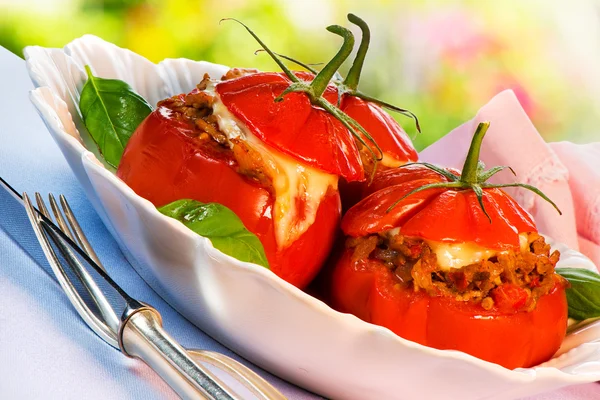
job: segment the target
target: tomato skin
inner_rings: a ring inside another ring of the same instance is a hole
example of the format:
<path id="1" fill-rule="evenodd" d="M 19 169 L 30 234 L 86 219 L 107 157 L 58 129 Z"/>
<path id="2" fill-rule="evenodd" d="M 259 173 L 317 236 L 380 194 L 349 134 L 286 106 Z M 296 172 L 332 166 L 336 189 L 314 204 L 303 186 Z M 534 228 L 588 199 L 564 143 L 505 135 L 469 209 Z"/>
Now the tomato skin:
<path id="1" fill-rule="evenodd" d="M 263 244 L 272 271 L 285 280 L 301 288 L 307 285 L 317 273 L 330 251 L 340 216 L 340 201 L 338 192 L 333 190 L 326 194 L 321 202 L 313 225 L 291 245 L 283 249 L 278 248 L 275 238 L 272 214 L 274 199 L 267 189 L 237 173 L 236 162 L 229 153 L 223 153 L 199 146 L 198 141 L 190 137 L 194 129 L 185 122 L 175 119 L 169 109 L 162 107 L 149 114 L 129 140 L 116 175 L 137 193 L 159 207 L 179 199 L 189 198 L 204 202 L 217 202 L 226 206 L 235 212 L 249 230 L 257 235 Z"/>
<path id="2" fill-rule="evenodd" d="M 344 213 L 363 199 L 376 192 L 387 187 L 401 184 L 416 180 L 425 179 L 430 179 L 432 184 L 440 180 L 440 175 L 436 172 L 430 169 L 417 165 L 412 164 L 400 168 L 382 169 L 379 166 L 372 182 L 344 182 L 342 179 L 339 184 Z"/>
<path id="3" fill-rule="evenodd" d="M 361 194 L 363 198 L 368 196 L 382 189 L 392 186 L 399 185 L 416 180 L 423 179 L 431 179 L 434 181 L 444 182 L 448 180 L 435 171 L 418 164 L 412 164 L 398 168 L 388 169 L 377 173 L 370 185 L 366 186 Z M 448 171 L 459 177 L 460 172 L 453 169 L 448 169 Z"/>
<path id="4" fill-rule="evenodd" d="M 355 96 L 344 94 L 339 108 L 359 123 L 373 138 L 377 143 L 383 152 L 398 161 L 404 163 L 418 160 L 418 154 L 414 148 L 410 139 L 406 133 L 395 119 L 375 103 L 368 102 Z"/>
<path id="5" fill-rule="evenodd" d="M 365 198 L 345 213 L 340 227 L 347 236 L 358 237 L 377 232 L 388 230 L 399 226 L 424 207 L 429 202 L 431 197 L 442 192 L 442 189 L 430 189 L 416 193 L 399 203 L 388 212 L 388 210 L 395 202 L 414 189 L 429 184 L 438 182 L 438 179 L 423 179 L 410 181 L 405 184 L 387 187 Z"/>
<path id="6" fill-rule="evenodd" d="M 498 364 L 510 369 L 533 366 L 550 359 L 565 338 L 567 323 L 567 305 L 565 289 L 558 281 L 553 290 L 539 299 L 534 311 L 505 311 L 494 308 L 488 311 L 479 306 L 440 296 L 431 297 L 422 291 L 416 292 L 398 285 L 393 273 L 380 262 L 372 260 L 352 260 L 352 251 L 347 249 L 338 260 L 334 268 L 332 279 L 332 305 L 340 311 L 354 314 L 365 321 L 386 327 L 401 337 L 429 347 L 462 351 L 484 360 Z"/>

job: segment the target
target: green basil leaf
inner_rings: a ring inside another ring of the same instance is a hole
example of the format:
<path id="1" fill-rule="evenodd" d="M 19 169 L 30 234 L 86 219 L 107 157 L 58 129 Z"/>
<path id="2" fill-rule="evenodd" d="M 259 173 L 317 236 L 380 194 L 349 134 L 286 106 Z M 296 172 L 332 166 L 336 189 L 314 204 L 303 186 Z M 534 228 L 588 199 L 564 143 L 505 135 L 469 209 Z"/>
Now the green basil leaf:
<path id="1" fill-rule="evenodd" d="M 571 286 L 566 292 L 569 312 L 569 317 L 578 320 L 584 320 L 590 318 L 600 317 L 600 274 L 581 268 L 556 268 L 556 272 L 565 278 L 570 282 Z"/>
<path id="2" fill-rule="evenodd" d="M 97 145 L 102 155 L 108 164 L 117 168 L 125 147 L 129 139 L 137 127 L 152 111 L 151 106 L 126 83 L 120 80 L 95 77 L 87 64 L 85 67 L 88 78 L 82 90 L 79 105 L 83 121 L 92 138 Z"/>
<path id="3" fill-rule="evenodd" d="M 239 260 L 253 263 L 270 268 L 262 244 L 256 235 L 247 230 L 240 219 L 232 210 L 218 203 L 202 203 L 195 200 L 181 199 L 159 208 L 160 212 L 181 222 L 187 227 L 196 233 L 211 240 L 214 247 L 226 254 Z"/>

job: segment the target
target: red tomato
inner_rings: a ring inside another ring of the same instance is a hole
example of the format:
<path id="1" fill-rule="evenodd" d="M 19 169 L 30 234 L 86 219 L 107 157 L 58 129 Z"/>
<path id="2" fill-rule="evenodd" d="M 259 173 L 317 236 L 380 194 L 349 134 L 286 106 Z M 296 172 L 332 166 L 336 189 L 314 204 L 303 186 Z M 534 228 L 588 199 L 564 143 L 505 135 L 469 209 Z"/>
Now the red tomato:
<path id="1" fill-rule="evenodd" d="M 272 271 L 287 281 L 302 288 L 312 280 L 327 256 L 331 248 L 340 214 L 339 194 L 333 190 L 321 201 L 314 224 L 288 248 L 279 249 L 275 241 L 272 211 L 274 199 L 268 190 L 236 172 L 236 162 L 229 152 L 220 152 L 212 146 L 201 146 L 199 141 L 189 136 L 194 131 L 189 124 L 173 118 L 168 109 L 160 108 L 150 114 L 138 128 L 128 143 L 116 174 L 139 195 L 147 199 L 158 207 L 179 199 L 189 198 L 204 202 L 218 202 L 233 210 L 249 230 L 257 235 L 263 244 Z"/>
<path id="2" fill-rule="evenodd" d="M 462 351 L 484 360 L 502 365 L 507 368 L 531 367 L 547 360 L 556 352 L 565 336 L 567 323 L 567 302 L 564 288 L 558 280 L 551 292 L 539 299 L 533 311 L 515 311 L 520 300 L 519 293 L 515 293 L 513 288 L 507 288 L 501 295 L 509 305 L 504 304 L 487 311 L 480 306 L 466 302 L 458 302 L 451 298 L 441 296 L 432 297 L 424 292 L 401 287 L 391 271 L 378 261 L 370 260 L 351 260 L 352 250 L 346 250 L 335 266 L 331 292 L 333 306 L 341 312 L 351 312 L 365 321 L 386 327 L 401 337 L 430 347 Z"/>
<path id="3" fill-rule="evenodd" d="M 232 113 L 249 127 L 261 140 L 279 150 L 312 166 L 342 177 L 348 182 L 364 180 L 364 173 L 357 147 L 350 133 L 334 118 L 323 110 L 313 107 L 304 94 L 293 93 L 286 95 L 283 101 L 275 103 L 274 99 L 282 93 L 292 82 L 282 73 L 258 73 L 219 83 L 216 88 L 221 100 Z M 417 160 L 418 156 L 408 136 L 396 121 L 378 105 L 363 100 L 357 97 L 345 94 L 342 98 L 340 109 L 360 124 L 373 138 L 385 154 L 397 161 L 404 163 Z M 337 104 L 337 90 L 333 85 L 329 85 L 323 96 L 329 103 Z M 315 78 L 313 74 L 306 72 L 293 72 L 302 80 L 309 81 Z"/>
<path id="4" fill-rule="evenodd" d="M 519 248 L 519 233 L 537 231 L 535 224 L 530 215 L 502 190 L 497 188 L 483 189 L 483 203 L 491 221 L 485 215 L 478 202 L 474 190 L 428 189 L 404 198 L 388 212 L 393 204 L 413 190 L 427 184 L 443 182 L 448 182 L 447 178 L 422 166 L 412 166 L 405 175 L 399 175 L 396 182 L 389 176 L 385 182 L 391 185 L 371 194 L 348 211 L 342 222 L 342 230 L 348 235 L 357 237 L 398 227 L 403 235 L 450 243 L 473 242 L 490 249 Z"/>
<path id="5" fill-rule="evenodd" d="M 397 254 L 387 252 L 386 243 L 375 256 L 394 266 L 394 272 L 381 261 L 371 258 L 365 252 L 379 240 L 375 237 L 357 245 L 356 249 L 345 249 L 334 267 L 331 279 L 332 304 L 341 311 L 353 313 L 366 321 L 387 327 L 404 338 L 434 348 L 459 350 L 509 368 L 528 367 L 549 359 L 559 347 L 566 333 L 567 309 L 565 289 L 566 281 L 556 274 L 544 276 L 545 289 L 536 300 L 522 285 L 533 287 L 540 284 L 539 280 L 515 281 L 503 276 L 507 269 L 491 280 L 489 289 L 473 288 L 491 298 L 484 309 L 482 302 L 471 301 L 469 286 L 478 279 L 467 281 L 464 269 L 442 272 L 436 262 L 435 253 L 423 253 L 419 239 L 450 243 L 475 243 L 488 249 L 520 251 L 520 232 L 538 232 L 531 216 L 501 189 L 485 182 L 502 167 L 485 171 L 478 159 L 481 144 L 489 123 L 480 123 L 477 128 L 462 171 L 444 170 L 434 166 L 413 165 L 381 173 L 374 181 L 371 194 L 345 213 L 341 226 L 345 236 L 364 237 L 396 229 L 407 241 L 390 241 L 398 250 Z M 521 268 L 518 259 L 512 264 L 507 264 L 508 272 Z M 413 280 L 408 283 L 401 283 L 408 267 Z M 443 279 L 435 285 L 427 284 L 427 280 Z M 534 187 L 524 186 L 541 194 Z M 527 304 L 534 306 L 528 311 Z"/>

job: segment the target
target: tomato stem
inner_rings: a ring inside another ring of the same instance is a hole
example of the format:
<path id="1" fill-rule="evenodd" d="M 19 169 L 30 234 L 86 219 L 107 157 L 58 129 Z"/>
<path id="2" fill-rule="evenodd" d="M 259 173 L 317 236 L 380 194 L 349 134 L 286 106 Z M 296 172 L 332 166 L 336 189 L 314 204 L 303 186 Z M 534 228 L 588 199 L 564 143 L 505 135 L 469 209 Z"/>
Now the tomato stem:
<path id="1" fill-rule="evenodd" d="M 338 25 L 332 25 L 326 28 L 328 31 L 333 33 L 342 37 L 344 41 L 339 51 L 325 66 L 316 76 L 311 83 L 310 86 L 313 92 L 313 97 L 318 98 L 323 94 L 330 82 L 330 81 L 344 61 L 348 58 L 354 46 L 354 36 L 351 31 Z"/>
<path id="2" fill-rule="evenodd" d="M 482 122 L 478 125 L 472 140 L 461 174 L 460 181 L 470 185 L 478 183 L 478 167 L 481 145 L 484 137 L 490 125 L 489 121 Z"/>
<path id="3" fill-rule="evenodd" d="M 325 110 L 342 123 L 359 142 L 369 150 L 375 162 L 375 167 L 372 171 L 371 178 L 372 181 L 376 169 L 376 165 L 383 157 L 383 152 L 371 135 L 355 120 L 341 110 L 330 103 L 322 96 L 334 76 L 338 75 L 338 70 L 341 65 L 349 56 L 354 46 L 354 36 L 351 31 L 338 25 L 327 26 L 327 30 L 343 38 L 343 43 L 339 50 L 336 54 L 315 77 L 310 84 L 299 79 L 285 66 L 276 53 L 272 52 L 258 37 L 254 32 L 241 22 L 235 19 L 228 18 L 223 20 L 232 20 L 237 22 L 245 28 L 280 67 L 293 83 L 273 100 L 277 102 L 284 100 L 284 96 L 290 93 L 295 92 L 305 93 L 312 104 L 319 106 Z M 345 86 L 341 83 L 341 78 L 338 78 L 338 88 Z M 299 63 L 288 57 L 283 57 L 293 62 Z M 367 144 L 367 141 L 371 142 L 373 146 Z M 374 147 L 379 154 L 375 153 Z"/>
<path id="4" fill-rule="evenodd" d="M 370 41 L 370 30 L 366 22 L 354 14 L 350 13 L 347 17 L 350 22 L 356 25 L 361 29 L 362 35 L 361 42 L 351 69 L 343 82 L 345 86 L 352 90 L 356 90 L 358 86 L 362 69 L 364 64 L 365 57 L 369 47 Z"/>
<path id="5" fill-rule="evenodd" d="M 377 104 L 381 107 L 401 114 L 410 118 L 414 119 L 417 131 L 421 132 L 419 121 L 415 114 L 408 110 L 401 108 L 367 95 L 357 90 L 361 72 L 369 45 L 370 39 L 370 31 L 365 21 L 353 14 L 348 14 L 348 20 L 361 28 L 362 34 L 362 39 L 353 64 L 346 78 L 342 78 L 336 70 L 335 74 L 329 79 L 333 78 L 332 83 L 338 88 L 338 99 L 337 106 L 341 107 L 341 99 L 344 94 L 357 97 L 369 102 Z M 319 64 L 306 64 L 291 57 L 276 53 L 272 53 L 279 57 L 294 63 L 316 75 L 320 72 L 310 65 L 321 65 Z M 281 101 L 282 97 L 278 96 L 277 101 Z M 267 50 L 257 50 L 256 53 Z M 286 94 L 292 91 L 299 91 L 297 90 L 289 90 Z"/>
<path id="6" fill-rule="evenodd" d="M 483 200 L 484 193 L 482 188 L 478 184 L 474 184 L 470 186 L 470 189 L 472 189 L 476 195 L 476 197 L 481 208 L 484 214 L 487 218 L 490 224 L 492 223 L 491 217 L 489 215 L 486 210 L 484 205 Z"/>
<path id="7" fill-rule="evenodd" d="M 316 66 L 324 64 L 322 63 L 318 63 L 310 64 L 304 63 L 291 57 L 278 53 L 273 53 L 275 54 L 279 57 L 296 64 L 302 67 L 315 75 L 317 75 L 319 71 L 313 68 L 312 67 L 312 66 Z M 265 51 L 264 49 L 259 49 L 254 52 L 255 55 L 262 52 L 266 52 Z"/>
<path id="8" fill-rule="evenodd" d="M 326 110 L 343 124 L 363 146 L 367 148 L 372 155 L 375 161 L 380 161 L 383 157 L 383 152 L 382 150 L 374 139 L 358 122 L 334 106 L 324 99 L 319 99 L 316 104 L 320 106 Z M 363 136 L 374 145 L 380 155 L 376 154 L 372 147 L 367 144 Z"/>
<path id="9" fill-rule="evenodd" d="M 383 108 L 393 111 L 408 117 L 414 119 L 416 128 L 418 132 L 421 132 L 421 129 L 419 121 L 416 115 L 409 110 L 398 107 L 391 104 L 372 97 L 365 94 L 361 92 L 356 90 L 357 91 L 352 91 L 348 92 L 348 94 L 362 99 L 369 102 L 376 104 Z"/>
<path id="10" fill-rule="evenodd" d="M 425 190 L 432 189 L 458 189 L 463 188 L 463 184 L 458 181 L 454 182 L 444 182 L 427 184 L 420 187 L 414 189 L 406 194 L 396 201 L 392 205 L 391 204 L 385 212 L 388 213 L 399 203 L 406 198 L 412 195 Z"/>
<path id="11" fill-rule="evenodd" d="M 414 165 L 421 165 L 436 172 L 441 175 L 447 178 L 449 182 L 455 182 L 459 180 L 459 177 L 448 170 L 442 168 L 430 163 L 424 162 L 408 162 L 398 167 L 403 168 Z"/>
<path id="12" fill-rule="evenodd" d="M 479 174 L 479 176 L 478 180 L 481 182 L 485 182 L 491 178 L 493 176 L 499 172 L 506 169 L 510 170 L 511 173 L 515 176 L 516 176 L 516 172 L 509 166 L 496 166 L 487 171 L 483 171 L 483 172 Z"/>
<path id="13" fill-rule="evenodd" d="M 492 221 L 484 206 L 483 197 L 486 189 L 513 187 L 520 187 L 533 192 L 548 202 L 562 215 L 561 211 L 555 203 L 541 191 L 533 186 L 524 183 L 494 184 L 486 183 L 487 180 L 497 173 L 508 168 L 516 176 L 515 170 L 508 166 L 496 166 L 486 171 L 484 163 L 479 160 L 481 145 L 484 137 L 491 123 L 487 121 L 479 124 L 474 134 L 462 171 L 460 177 L 456 177 L 450 171 L 425 162 L 418 162 L 403 164 L 398 169 L 412 165 L 421 165 L 445 177 L 450 182 L 443 182 L 430 184 L 414 189 L 392 204 L 385 212 L 388 213 L 401 201 L 413 194 L 424 190 L 436 188 L 440 189 L 465 190 L 473 190 L 476 196 L 478 202 L 483 212 L 491 224 Z"/>
<path id="14" fill-rule="evenodd" d="M 524 188 L 533 192 L 542 198 L 553 206 L 561 216 L 562 212 L 558 207 L 550 198 L 541 191 L 534 186 L 522 183 L 498 184 L 489 184 L 483 183 L 480 185 L 484 188 L 496 188 L 515 187 L 519 187 Z"/>
<path id="15" fill-rule="evenodd" d="M 286 65 L 278 58 L 276 54 L 272 52 L 260 38 L 246 25 L 240 21 L 236 19 L 232 18 L 222 18 L 219 23 L 223 21 L 233 21 L 243 26 L 260 45 L 271 57 L 278 65 L 287 76 L 292 82 L 300 82 L 300 80 L 294 75 L 292 71 L 288 69 Z"/>

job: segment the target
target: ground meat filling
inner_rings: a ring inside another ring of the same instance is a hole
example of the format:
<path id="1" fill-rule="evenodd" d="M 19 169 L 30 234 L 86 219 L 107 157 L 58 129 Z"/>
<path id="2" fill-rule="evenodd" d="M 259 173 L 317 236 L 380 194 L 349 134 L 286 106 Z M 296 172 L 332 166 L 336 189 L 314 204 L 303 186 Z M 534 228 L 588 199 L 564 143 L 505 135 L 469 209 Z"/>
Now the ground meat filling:
<path id="1" fill-rule="evenodd" d="M 156 107 L 165 107 L 174 112 L 173 117 L 190 124 L 193 128 L 188 134 L 198 142 L 198 146 L 204 149 L 207 153 L 227 161 L 239 173 L 268 190 L 273 191 L 272 179 L 269 173 L 269 168 L 263 161 L 260 153 L 248 146 L 246 142 L 236 139 L 230 140 L 219 128 L 217 117 L 213 113 L 213 105 L 216 99 L 212 93 L 205 91 L 211 82 L 210 76 L 206 73 L 202 80 L 191 93 L 179 95 L 160 101 Z M 232 69 L 223 76 L 221 80 L 232 79 L 251 73 L 255 74 L 256 70 L 239 69 Z"/>
<path id="2" fill-rule="evenodd" d="M 210 82 L 209 74 L 205 74 L 203 79 L 190 94 L 177 95 L 158 102 L 157 107 L 166 107 L 173 111 L 175 118 L 191 123 L 196 128 L 194 134 L 201 140 L 210 139 L 225 147 L 229 147 L 227 136 L 219 130 L 217 118 L 213 113 L 213 105 L 215 100 L 215 96 L 205 90 Z"/>
<path id="3" fill-rule="evenodd" d="M 466 301 L 480 304 L 486 310 L 492 309 L 496 303 L 502 301 L 503 290 L 508 287 L 518 287 L 521 298 L 514 306 L 520 310 L 533 310 L 538 299 L 552 290 L 560 276 L 553 272 L 560 255 L 558 251 L 550 252 L 550 245 L 546 244 L 544 238 L 536 233 L 528 233 L 528 245 L 525 251 L 511 250 L 500 252 L 495 256 L 481 262 L 454 269 L 444 270 L 437 263 L 437 257 L 425 241 L 396 234 L 382 233 L 359 238 L 348 238 L 345 246 L 353 250 L 352 260 L 378 260 L 393 272 L 399 285 L 412 288 L 416 291 L 423 290 L 432 296 L 448 296 L 460 301 Z"/>
<path id="4" fill-rule="evenodd" d="M 229 70 L 221 77 L 221 80 L 227 80 L 234 79 L 245 76 L 261 72 L 257 69 L 249 68 L 233 68 Z"/>
<path id="5" fill-rule="evenodd" d="M 371 177 L 374 171 L 379 172 L 385 171 L 394 168 L 390 166 L 385 165 L 381 160 L 377 161 L 373 156 L 373 154 L 368 147 L 356 141 L 359 151 L 364 172 L 366 177 Z M 372 149 L 375 155 L 379 155 L 379 151 L 372 145 Z"/>

